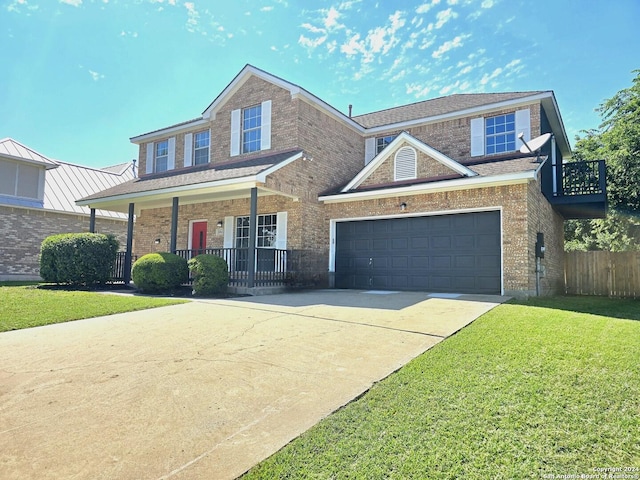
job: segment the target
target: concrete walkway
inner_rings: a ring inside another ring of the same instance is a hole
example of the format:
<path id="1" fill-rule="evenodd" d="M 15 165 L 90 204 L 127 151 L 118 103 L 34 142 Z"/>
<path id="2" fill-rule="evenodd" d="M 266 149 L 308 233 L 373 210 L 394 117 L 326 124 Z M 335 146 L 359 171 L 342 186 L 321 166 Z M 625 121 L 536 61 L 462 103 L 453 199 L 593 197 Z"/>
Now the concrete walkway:
<path id="1" fill-rule="evenodd" d="M 420 293 L 394 293 L 327 290 L 231 300 L 195 301 L 187 304 L 4 333 L 0 333 L 0 477 L 4 479 L 233 479 L 270 455 L 322 419 L 418 355 L 503 301 L 504 297 L 462 296 L 455 298 L 439 298 Z"/>

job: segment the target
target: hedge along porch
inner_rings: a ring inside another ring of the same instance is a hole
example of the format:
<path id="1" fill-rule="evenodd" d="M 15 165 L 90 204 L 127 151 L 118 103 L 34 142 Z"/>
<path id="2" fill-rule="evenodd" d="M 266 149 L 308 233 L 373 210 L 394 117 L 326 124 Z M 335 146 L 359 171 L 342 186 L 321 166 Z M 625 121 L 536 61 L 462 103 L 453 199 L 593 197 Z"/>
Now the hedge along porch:
<path id="1" fill-rule="evenodd" d="M 108 204 L 110 209 L 129 213 L 129 229 L 124 270 L 126 284 L 130 281 L 129 273 L 133 253 L 140 255 L 152 252 L 169 251 L 188 259 L 200 253 L 207 253 L 224 257 L 229 267 L 232 287 L 252 289 L 256 287 L 282 285 L 289 280 L 292 260 L 287 239 L 289 217 L 298 215 L 299 204 L 295 195 L 274 192 L 267 184 L 267 175 L 302 157 L 302 152 L 289 152 L 220 166 L 215 169 L 196 169 L 197 182 L 189 185 L 169 186 L 174 179 L 169 175 L 151 175 L 135 181 L 140 191 L 100 199 L 100 205 Z M 255 175 L 240 175 L 255 170 Z"/>

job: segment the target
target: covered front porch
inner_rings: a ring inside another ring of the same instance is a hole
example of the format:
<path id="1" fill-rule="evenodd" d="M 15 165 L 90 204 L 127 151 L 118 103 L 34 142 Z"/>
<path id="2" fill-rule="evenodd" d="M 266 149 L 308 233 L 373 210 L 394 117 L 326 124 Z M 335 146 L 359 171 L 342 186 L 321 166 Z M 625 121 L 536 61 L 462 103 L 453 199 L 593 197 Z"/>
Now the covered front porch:
<path id="1" fill-rule="evenodd" d="M 196 255 L 205 253 L 225 258 L 229 269 L 231 290 L 240 293 L 262 293 L 255 289 L 269 289 L 286 287 L 294 281 L 301 257 L 296 250 L 289 248 L 287 223 L 290 210 L 294 212 L 299 205 L 297 197 L 269 187 L 265 182 L 268 170 L 257 175 L 183 185 L 161 188 L 168 183 L 165 175 L 151 175 L 133 181 L 128 191 L 114 195 L 104 192 L 101 198 L 85 199 L 80 202 L 91 207 L 90 231 L 95 231 L 95 208 L 101 208 L 128 213 L 128 228 L 126 245 L 114 267 L 114 278 L 128 285 L 131 281 L 131 268 L 136 259 L 144 254 L 161 251 L 174 253 L 188 260 Z M 170 180 L 186 181 L 191 174 L 173 175 Z"/>

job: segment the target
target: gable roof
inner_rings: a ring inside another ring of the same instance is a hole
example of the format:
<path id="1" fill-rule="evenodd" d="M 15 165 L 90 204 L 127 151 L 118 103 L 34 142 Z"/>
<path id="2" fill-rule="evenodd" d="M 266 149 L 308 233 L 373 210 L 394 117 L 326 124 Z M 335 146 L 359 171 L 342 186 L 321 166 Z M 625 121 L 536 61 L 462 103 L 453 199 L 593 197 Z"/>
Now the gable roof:
<path id="1" fill-rule="evenodd" d="M 406 132 L 402 132 L 367 164 L 341 191 L 347 192 L 356 188 L 384 162 L 393 154 L 396 148 L 403 143 L 406 143 L 463 176 L 468 177 L 477 175 L 477 173 L 447 156 L 414 137 Z"/>
<path id="2" fill-rule="evenodd" d="M 29 148 L 17 141 L 11 138 L 5 138 L 0 140 L 0 156 L 16 160 L 20 160 L 45 166 L 48 169 L 56 168 L 58 164 L 41 154 Z"/>
<path id="3" fill-rule="evenodd" d="M 122 169 L 123 164 L 121 164 L 103 169 L 96 169 L 60 161 L 56 161 L 58 168 L 47 172 L 45 176 L 44 203 L 43 208 L 60 212 L 90 215 L 90 209 L 85 206 L 79 206 L 74 202 L 84 197 L 118 185 L 134 178 L 133 170 L 130 163 L 125 164 L 130 168 Z M 96 210 L 96 215 L 100 217 L 123 219 L 128 217 L 121 213 L 104 210 Z M 114 169 L 119 169 L 120 173 L 113 172 Z"/>
<path id="4" fill-rule="evenodd" d="M 550 92 L 538 91 L 529 91 L 527 92 L 489 93 L 467 94 L 455 94 L 391 108 L 352 117 L 357 122 L 365 128 L 371 128 L 444 115 L 491 105 L 498 103 L 531 97 Z"/>

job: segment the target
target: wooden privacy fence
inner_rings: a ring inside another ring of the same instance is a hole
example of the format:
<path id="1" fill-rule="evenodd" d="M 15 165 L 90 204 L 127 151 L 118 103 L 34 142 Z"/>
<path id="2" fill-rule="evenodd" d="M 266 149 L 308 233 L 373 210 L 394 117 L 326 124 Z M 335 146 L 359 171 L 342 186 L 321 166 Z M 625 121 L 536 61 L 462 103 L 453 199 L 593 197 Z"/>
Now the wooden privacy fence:
<path id="1" fill-rule="evenodd" d="M 582 295 L 600 295 L 604 296 L 640 298 L 640 252 L 622 252 L 591 251 L 587 252 L 565 252 L 565 290 L 567 294 Z"/>

